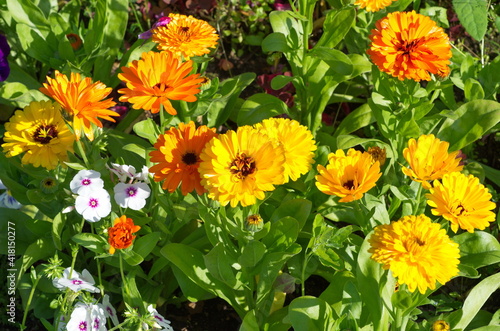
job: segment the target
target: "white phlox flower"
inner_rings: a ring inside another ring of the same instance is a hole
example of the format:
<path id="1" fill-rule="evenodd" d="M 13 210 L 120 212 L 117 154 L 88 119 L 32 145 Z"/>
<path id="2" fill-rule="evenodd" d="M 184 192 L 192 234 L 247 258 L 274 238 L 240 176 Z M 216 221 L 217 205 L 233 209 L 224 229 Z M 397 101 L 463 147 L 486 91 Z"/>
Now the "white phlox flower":
<path id="1" fill-rule="evenodd" d="M 86 195 L 95 190 L 104 188 L 104 183 L 99 172 L 92 170 L 80 170 L 74 177 L 70 183 L 70 188 L 73 193 L 81 195 Z"/>
<path id="2" fill-rule="evenodd" d="M 173 331 L 173 329 L 169 320 L 165 319 L 162 315 L 158 313 L 156 309 L 150 304 L 147 308 L 147 309 L 150 314 L 150 316 L 154 318 L 155 322 L 153 326 L 153 330 L 156 331 Z M 148 324 L 143 324 L 143 328 L 147 330 L 150 328 L 146 325 Z"/>
<path id="3" fill-rule="evenodd" d="M 115 326 L 119 324 L 119 322 L 115 308 L 110 304 L 109 297 L 107 294 L 105 294 L 101 305 L 104 310 L 106 317 L 110 318 L 112 322 Z"/>
<path id="4" fill-rule="evenodd" d="M 66 326 L 68 331 L 106 331 L 106 321 L 105 312 L 103 308 L 99 305 L 93 304 L 86 304 L 79 301 L 76 305 Z"/>
<path id="5" fill-rule="evenodd" d="M 114 198 L 117 203 L 123 208 L 129 208 L 135 210 L 139 210 L 143 208 L 146 203 L 146 199 L 150 196 L 151 190 L 147 184 L 142 182 L 132 183 L 134 184 L 118 183 L 114 188 Z"/>
<path id="6" fill-rule="evenodd" d="M 93 286 L 95 282 L 91 274 L 85 269 L 82 271 L 82 275 L 74 270 L 71 273 L 71 267 L 67 267 L 63 272 L 63 276 L 60 278 L 53 278 L 53 285 L 57 288 L 61 290 L 68 288 L 75 292 L 82 290 L 95 293 L 99 293 L 100 291 L 97 287 Z"/>
<path id="7" fill-rule="evenodd" d="M 101 188 L 92 191 L 87 194 L 83 195 L 78 195 L 75 202 L 75 207 L 78 213 L 83 216 L 84 219 L 90 222 L 96 222 L 100 220 L 100 219 L 109 215 L 111 211 L 111 206 L 110 195 L 105 189 Z"/>

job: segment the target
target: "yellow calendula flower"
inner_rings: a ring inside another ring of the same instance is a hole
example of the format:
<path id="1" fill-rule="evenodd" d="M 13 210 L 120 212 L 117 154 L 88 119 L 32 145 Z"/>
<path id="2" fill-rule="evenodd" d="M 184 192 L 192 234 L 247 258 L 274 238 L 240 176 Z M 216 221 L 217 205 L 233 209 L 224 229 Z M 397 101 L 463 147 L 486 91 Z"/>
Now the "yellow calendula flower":
<path id="1" fill-rule="evenodd" d="M 117 104 L 111 99 L 104 99 L 111 93 L 112 89 L 100 82 L 93 83 L 90 77 L 82 78 L 79 73 L 71 73 L 69 78 L 56 70 L 54 79 L 47 77 L 47 83 L 44 83 L 40 91 L 58 102 L 66 112 L 73 116 L 73 120 L 72 127 L 78 140 L 83 132 L 89 140 L 94 140 L 94 135 L 91 123 L 102 128 L 102 124 L 99 119 L 100 118 L 113 122 L 116 121 L 110 116 L 119 116 L 119 114 L 108 109 Z"/>
<path id="2" fill-rule="evenodd" d="M 348 202 L 361 199 L 363 195 L 376 185 L 376 181 L 381 177 L 380 166 L 378 161 L 374 162 L 371 155 L 366 152 L 363 153 L 350 148 L 346 155 L 344 151 L 339 149 L 334 153 L 329 153 L 329 164 L 325 167 L 319 164 L 317 168 L 319 173 L 316 177 L 316 187 L 325 194 L 334 195 L 341 197 L 340 202 Z"/>
<path id="3" fill-rule="evenodd" d="M 386 7 L 388 6 L 393 2 L 397 0 L 358 0 L 353 4 L 360 6 L 361 9 L 365 8 L 364 9 L 369 12 L 375 12 L 385 8 Z"/>
<path id="4" fill-rule="evenodd" d="M 400 80 L 411 79 L 416 81 L 431 80 L 430 74 L 446 77 L 450 72 L 451 45 L 448 36 L 443 29 L 428 17 L 412 11 L 413 12 L 392 12 L 377 22 L 369 37 L 372 42 L 367 52 L 374 64 L 381 70 Z"/>
<path id="5" fill-rule="evenodd" d="M 153 113 L 158 113 L 162 104 L 167 113 L 176 116 L 177 112 L 173 107 L 170 100 L 182 100 L 188 102 L 193 102 L 197 100 L 196 94 L 200 93 L 200 87 L 204 79 L 199 77 L 199 74 L 191 74 L 193 61 L 182 62 L 170 52 L 159 52 L 152 52 L 143 53 L 140 60 L 132 61 L 128 67 L 122 67 L 122 72 L 117 75 L 127 86 L 117 91 L 122 95 L 118 100 L 131 103 L 134 109 L 140 109 L 149 110 Z"/>
<path id="6" fill-rule="evenodd" d="M 218 201 L 223 205 L 230 203 L 231 207 L 235 207 L 239 202 L 243 207 L 255 204 L 257 199 L 261 200 L 265 199 L 265 192 L 274 190 L 276 185 L 283 183 L 283 177 L 285 157 L 283 149 L 276 146 L 270 138 L 249 126 L 238 127 L 236 132 L 232 130 L 211 139 L 207 144 L 200 156 L 202 161 L 198 169 L 202 179 L 202 184 L 209 192 L 209 197 Z"/>
<path id="7" fill-rule="evenodd" d="M 23 153 L 22 164 L 32 164 L 36 167 L 42 166 L 47 169 L 54 169 L 60 162 L 68 159 L 67 152 L 73 153 L 73 144 L 75 137 L 66 124 L 61 114 L 61 105 L 47 101 L 42 101 L 38 102 L 32 102 L 22 110 L 16 111 L 14 115 L 5 125 L 6 132 L 4 136 L 5 143 L 1 145 L 8 158 Z"/>
<path id="8" fill-rule="evenodd" d="M 314 162 L 314 152 L 317 148 L 311 132 L 297 121 L 283 118 L 269 118 L 253 126 L 271 139 L 275 139 L 279 145 L 283 147 L 285 153 L 284 176 L 284 184 L 290 180 L 295 181 L 302 175 L 306 173 L 311 169 Z"/>
<path id="9" fill-rule="evenodd" d="M 201 180 L 198 168 L 201 161 L 200 156 L 201 152 L 209 140 L 218 135 L 213 128 L 209 128 L 205 126 L 196 127 L 193 121 L 186 124 L 180 123 L 178 128 L 172 127 L 162 135 L 159 136 L 157 141 L 154 145 L 155 150 L 149 153 L 151 157 L 150 161 L 157 164 L 150 168 L 150 172 L 154 174 L 154 180 L 157 182 L 163 181 L 162 188 L 170 192 L 174 192 L 180 185 L 182 194 L 185 195 L 195 190 L 200 195 L 204 193 L 205 189 L 201 184 Z"/>
<path id="10" fill-rule="evenodd" d="M 193 17 L 179 14 L 172 13 L 167 17 L 170 18 L 169 24 L 161 25 L 152 30 L 152 41 L 157 43 L 160 50 L 171 52 L 179 57 L 181 56 L 186 60 L 194 56 L 201 56 L 210 53 L 210 48 L 215 48 L 219 37 L 215 30 L 210 24 L 205 21 L 197 19 Z"/>
<path id="11" fill-rule="evenodd" d="M 369 147 L 367 151 L 372 157 L 374 163 L 375 162 L 377 161 L 381 164 L 379 165 L 382 166 L 385 164 L 387 155 L 386 153 L 386 149 L 385 148 L 381 148 L 377 146 L 372 146 L 374 147 Z"/>
<path id="12" fill-rule="evenodd" d="M 443 175 L 441 181 L 435 180 L 429 194 L 426 194 L 428 204 L 433 207 L 432 211 L 433 215 L 441 216 L 451 222 L 451 229 L 456 233 L 459 227 L 472 233 L 475 229 L 484 230 L 491 222 L 495 221 L 495 214 L 493 210 L 497 205 L 491 201 L 492 196 L 484 185 L 480 184 L 479 179 L 471 174 L 467 176 L 458 172 Z"/>
<path id="13" fill-rule="evenodd" d="M 437 281 L 442 285 L 458 274 L 458 267 L 460 254 L 459 245 L 451 240 L 447 235 L 445 230 L 441 228 L 439 224 L 431 222 L 430 218 L 422 214 L 418 216 L 410 215 L 390 224 L 377 226 L 368 240 L 371 246 L 368 252 L 372 254 L 372 259 L 382 264 L 384 269 L 389 269 L 400 284 L 406 284 L 410 292 L 414 292 L 417 288 L 423 295 L 428 289 L 435 290 Z"/>
<path id="14" fill-rule="evenodd" d="M 438 320 L 434 322 L 432 326 L 432 331 L 448 331 L 450 330 L 450 326 L 446 321 L 442 320 Z"/>
<path id="15" fill-rule="evenodd" d="M 457 157 L 459 151 L 448 153 L 449 143 L 438 139 L 433 134 L 428 135 L 423 135 L 418 138 L 418 141 L 414 139 L 410 139 L 408 143 L 408 147 L 403 150 L 403 155 L 411 168 L 402 167 L 403 173 L 415 181 L 420 182 L 425 189 L 429 189 L 432 185 L 427 182 L 442 178 L 445 174 L 455 172 L 461 171 L 463 167 L 460 163 L 461 158 Z"/>

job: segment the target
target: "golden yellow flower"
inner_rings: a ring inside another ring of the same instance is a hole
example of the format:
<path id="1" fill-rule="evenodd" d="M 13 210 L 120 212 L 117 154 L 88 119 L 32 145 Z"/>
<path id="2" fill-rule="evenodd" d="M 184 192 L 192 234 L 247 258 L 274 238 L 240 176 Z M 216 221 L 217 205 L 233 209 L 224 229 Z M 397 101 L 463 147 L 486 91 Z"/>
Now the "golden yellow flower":
<path id="1" fill-rule="evenodd" d="M 417 287 L 423 295 L 429 287 L 433 291 L 436 287 L 436 281 L 443 285 L 459 273 L 458 267 L 460 254 L 459 245 L 451 240 L 447 235 L 445 230 L 440 228 L 439 224 L 431 222 L 430 218 L 422 214 L 418 216 L 406 216 L 395 222 L 388 224 L 377 226 L 368 240 L 371 246 L 368 252 L 372 254 L 372 258 L 379 263 L 383 264 L 383 269 L 390 269 L 394 277 L 396 277 L 399 284 L 406 284 L 410 292 L 414 292 Z"/>
<path id="2" fill-rule="evenodd" d="M 449 65 L 452 54 L 449 39 L 444 30 L 428 17 L 412 11 L 413 12 L 393 12 L 376 22 L 376 29 L 371 31 L 370 39 L 372 43 L 367 51 L 372 61 L 380 70 L 400 79 L 398 80 L 411 79 L 417 81 L 424 80 L 431 81 L 430 73 L 443 77 L 447 76 L 450 72 Z"/>
<path id="3" fill-rule="evenodd" d="M 123 73 L 118 74 L 118 77 L 125 83 L 127 87 L 119 90 L 122 95 L 118 100 L 132 103 L 133 109 L 140 109 L 149 110 L 153 113 L 158 113 L 162 104 L 169 114 L 176 116 L 177 112 L 173 107 L 170 100 L 183 100 L 189 102 L 193 102 L 197 100 L 196 94 L 200 93 L 200 86 L 203 81 L 198 74 L 189 74 L 192 70 L 192 61 L 188 61 L 181 63 L 171 52 L 161 52 L 159 53 L 151 51 L 143 54 L 141 59 L 134 61 L 127 67 L 122 67 Z"/>
<path id="4" fill-rule="evenodd" d="M 426 181 L 439 179 L 448 173 L 457 172 L 462 170 L 463 166 L 459 164 L 462 158 L 457 157 L 459 151 L 448 153 L 449 143 L 438 139 L 433 134 L 428 135 L 421 135 L 417 141 L 413 138 L 409 140 L 408 147 L 403 150 L 403 155 L 411 168 L 402 167 L 403 173 L 415 181 L 420 182 L 425 189 L 429 189 L 432 185 Z"/>
<path id="5" fill-rule="evenodd" d="M 195 56 L 201 56 L 210 52 L 210 48 L 215 48 L 219 37 L 213 27 L 205 21 L 194 18 L 195 17 L 172 13 L 167 16 L 171 19 L 169 23 L 165 25 L 159 26 L 152 30 L 152 41 L 158 43 L 158 49 L 174 53 L 178 57 L 182 56 L 185 59 Z"/>
<path id="6" fill-rule="evenodd" d="M 376 182 L 381 176 L 379 161 L 373 162 L 371 155 L 366 152 L 362 153 L 353 149 L 349 149 L 346 156 L 343 150 L 339 149 L 334 153 L 329 153 L 329 164 L 325 167 L 318 165 L 317 169 L 319 173 L 316 177 L 316 185 L 321 192 L 330 195 L 335 195 L 341 198 L 339 202 L 348 202 L 361 199 L 363 195 L 376 185 Z"/>
<path id="7" fill-rule="evenodd" d="M 196 127 L 192 120 L 189 124 L 180 123 L 178 128 L 173 127 L 160 136 L 154 146 L 155 150 L 150 153 L 151 158 L 151 162 L 158 163 L 150 168 L 150 172 L 154 174 L 154 181 L 164 181 L 162 185 L 163 189 L 173 192 L 181 185 L 181 191 L 183 195 L 186 195 L 194 190 L 200 195 L 204 193 L 205 189 L 201 184 L 201 180 L 198 168 L 201 161 L 200 156 L 201 152 L 209 140 L 216 136 L 215 130 L 204 126 Z"/>
<path id="8" fill-rule="evenodd" d="M 467 176 L 458 172 L 443 175 L 441 181 L 435 180 L 429 194 L 426 194 L 427 202 L 433 209 L 431 210 L 433 215 L 441 216 L 451 222 L 451 229 L 456 233 L 459 227 L 472 233 L 475 229 L 484 230 L 490 223 L 495 221 L 495 214 L 493 210 L 497 205 L 491 201 L 492 196 L 484 185 L 480 184 L 479 179 L 471 175 Z"/>
<path id="9" fill-rule="evenodd" d="M 249 126 L 238 127 L 236 132 L 231 130 L 209 141 L 200 156 L 202 161 L 199 168 L 203 186 L 209 191 L 209 197 L 218 201 L 223 205 L 230 203 L 231 207 L 235 207 L 239 202 L 243 207 L 255 204 L 257 199 L 261 200 L 265 198 L 265 192 L 274 190 L 276 185 L 283 183 L 283 175 L 285 158 L 283 149 L 275 146 L 274 142 L 270 140 L 268 136 L 262 134 L 257 130 Z"/>
<path id="10" fill-rule="evenodd" d="M 285 153 L 284 176 L 284 184 L 290 180 L 295 181 L 302 175 L 306 173 L 311 169 L 314 162 L 314 152 L 317 148 L 311 132 L 306 127 L 301 125 L 298 121 L 282 118 L 269 118 L 253 126 L 271 139 L 275 139 L 279 145 L 283 147 Z"/>
<path id="11" fill-rule="evenodd" d="M 358 5 L 359 5 L 361 9 L 365 8 L 366 11 L 371 12 L 375 12 L 385 8 L 386 7 L 388 6 L 393 2 L 397 0 L 358 0 L 353 4 Z"/>
<path id="12" fill-rule="evenodd" d="M 450 326 L 446 321 L 442 320 L 438 320 L 434 322 L 432 326 L 432 331 L 448 331 L 450 330 Z"/>
<path id="13" fill-rule="evenodd" d="M 68 160 L 67 152 L 73 152 L 73 144 L 75 137 L 71 132 L 65 122 L 61 114 L 61 105 L 47 101 L 42 101 L 38 102 L 32 102 L 22 110 L 16 111 L 13 117 L 5 125 L 6 131 L 4 137 L 5 142 L 2 146 L 8 158 L 25 152 L 22 158 L 22 164 L 32 164 L 36 167 L 42 166 L 47 169 L 54 169 L 59 162 Z"/>
<path id="14" fill-rule="evenodd" d="M 90 123 L 92 123 L 102 128 L 102 124 L 98 118 L 101 118 L 109 121 L 116 122 L 111 116 L 119 116 L 119 114 L 108 109 L 117 104 L 111 99 L 104 99 L 111 93 L 112 89 L 100 82 L 92 83 L 92 79 L 89 77 L 82 79 L 79 73 L 71 73 L 69 78 L 56 70 L 54 79 L 47 77 L 47 83 L 44 83 L 40 91 L 58 102 L 66 112 L 73 116 L 73 122 L 72 126 L 78 141 L 83 131 L 90 141 L 95 137 Z"/>

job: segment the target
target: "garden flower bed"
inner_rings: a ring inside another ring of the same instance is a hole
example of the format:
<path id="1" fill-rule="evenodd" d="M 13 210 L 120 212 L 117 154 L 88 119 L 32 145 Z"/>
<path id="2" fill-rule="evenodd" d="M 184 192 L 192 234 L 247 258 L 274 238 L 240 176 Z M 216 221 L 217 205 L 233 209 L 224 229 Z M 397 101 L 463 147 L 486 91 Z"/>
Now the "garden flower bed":
<path id="1" fill-rule="evenodd" d="M 483 0 L 459 1 L 377 0 L 149 1 L 63 1 L 5 0 L 1 3 L 0 66 L 0 231 L 2 276 L 6 283 L 1 300 L 6 312 L 0 318 L 1 330 L 308 330 L 500 330 L 500 245 L 499 241 L 500 139 L 500 5 Z"/>

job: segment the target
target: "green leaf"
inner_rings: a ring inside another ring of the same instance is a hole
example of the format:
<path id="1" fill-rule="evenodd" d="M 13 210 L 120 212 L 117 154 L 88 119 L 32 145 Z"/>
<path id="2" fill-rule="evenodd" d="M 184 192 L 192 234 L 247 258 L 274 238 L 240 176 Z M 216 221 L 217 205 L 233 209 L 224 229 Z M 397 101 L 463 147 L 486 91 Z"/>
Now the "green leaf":
<path id="1" fill-rule="evenodd" d="M 347 116 L 340 124 L 337 128 L 334 134 L 335 136 L 344 135 L 351 133 L 360 129 L 374 122 L 375 118 L 371 109 L 369 105 L 365 103 L 347 115 Z"/>
<path id="2" fill-rule="evenodd" d="M 302 37 L 304 33 L 302 26 L 298 21 L 296 15 L 289 11 L 274 11 L 269 14 L 269 19 L 274 32 L 276 33 L 280 33 L 285 36 L 287 44 L 291 49 L 296 50 L 303 48 Z"/>
<path id="3" fill-rule="evenodd" d="M 124 149 L 124 146 L 131 144 L 137 145 L 141 148 L 146 149 L 151 147 L 148 142 L 134 135 L 124 133 L 117 130 L 107 130 L 108 145 L 114 148 L 108 148 L 108 150 L 112 156 L 116 159 L 121 158 L 127 160 L 127 164 L 132 165 L 137 169 L 141 169 L 144 164 L 144 154 L 142 157 L 133 152 Z"/>
<path id="4" fill-rule="evenodd" d="M 231 287 L 235 287 L 237 282 L 232 266 L 236 261 L 226 252 L 222 243 L 217 243 L 212 249 L 209 253 L 204 256 L 205 264 L 207 268 L 210 275 L 225 283 Z"/>
<path id="5" fill-rule="evenodd" d="M 356 13 L 354 7 L 348 7 L 337 11 L 333 10 L 329 11 L 327 15 L 323 24 L 323 34 L 318 42 L 316 46 L 322 46 L 332 48 L 336 46 L 340 43 L 347 33 L 351 28 L 355 19 Z"/>
<path id="6" fill-rule="evenodd" d="M 144 261 L 143 257 L 137 253 L 135 251 L 126 249 L 123 249 L 118 252 L 119 254 L 123 254 L 124 258 L 124 259 L 130 266 L 134 266 L 138 265 Z"/>
<path id="7" fill-rule="evenodd" d="M 291 49 L 288 45 L 284 34 L 276 32 L 274 32 L 265 37 L 263 41 L 262 42 L 262 50 L 264 53 L 277 52 L 287 52 L 291 50 Z"/>
<path id="8" fill-rule="evenodd" d="M 482 164 L 481 165 L 484 170 L 485 176 L 496 185 L 500 187 L 500 170 L 492 168 L 486 165 Z"/>
<path id="9" fill-rule="evenodd" d="M 262 243 L 266 246 L 269 251 L 274 252 L 285 251 L 289 247 L 296 241 L 299 231 L 299 226 L 298 221 L 291 217 L 287 216 L 272 223 L 271 228 L 267 236 L 262 239 Z"/>
<path id="10" fill-rule="evenodd" d="M 102 237 L 96 234 L 88 233 L 78 233 L 78 234 L 73 235 L 72 240 L 78 244 L 98 254 L 101 254 L 106 252 L 103 247 L 107 244 L 106 240 Z"/>
<path id="11" fill-rule="evenodd" d="M 439 139 L 449 142 L 450 144 L 449 150 L 454 151 L 458 150 L 481 138 L 486 132 L 500 122 L 500 103 L 488 100 L 475 100 L 466 103 L 459 107 L 454 113 L 452 118 L 447 118 L 443 123 L 437 135 Z"/>
<path id="12" fill-rule="evenodd" d="M 255 317 L 256 313 L 255 310 L 250 310 L 245 316 L 239 329 L 239 331 L 251 331 L 260 330 L 258 322 L 256 316 Z"/>
<path id="13" fill-rule="evenodd" d="M 500 273 L 497 273 L 488 277 L 483 280 L 478 284 L 469 292 L 465 301 L 463 305 L 461 318 L 456 325 L 451 325 L 453 329 L 465 329 L 470 323 L 477 314 L 481 308 L 488 299 L 496 290 L 500 288 Z"/>
<path id="14" fill-rule="evenodd" d="M 252 267 L 256 266 L 258 262 L 262 259 L 267 250 L 265 245 L 259 241 L 251 241 L 243 247 L 241 255 L 238 259 L 238 263 L 243 267 Z"/>
<path id="15" fill-rule="evenodd" d="M 21 23 L 29 26 L 30 30 L 44 38 L 46 37 L 51 29 L 49 22 L 41 10 L 33 1 L 27 0 L 6 0 L 7 7 L 9 12 L 17 23 Z"/>
<path id="16" fill-rule="evenodd" d="M 153 250 L 156 246 L 159 240 L 161 235 L 160 232 L 154 232 L 141 236 L 140 236 L 134 241 L 133 246 L 133 250 L 143 258 L 146 258 Z"/>
<path id="17" fill-rule="evenodd" d="M 313 57 L 317 58 L 326 62 L 334 72 L 346 76 L 353 74 L 353 65 L 350 58 L 344 53 L 338 50 L 330 48 L 324 47 L 320 47 L 316 46 L 307 54 Z"/>
<path id="18" fill-rule="evenodd" d="M 476 80 L 472 78 L 467 78 L 464 83 L 464 92 L 466 100 L 469 101 L 481 99 L 484 99 L 485 95 L 485 93 L 479 81 Z"/>
<path id="19" fill-rule="evenodd" d="M 285 201 L 274 211 L 270 218 L 270 221 L 273 222 L 277 221 L 287 216 L 292 217 L 299 222 L 299 229 L 303 229 L 302 228 L 309 217 L 312 209 L 312 202 L 305 199 L 300 199 L 298 198 Z"/>
<path id="20" fill-rule="evenodd" d="M 62 251 L 61 233 L 62 233 L 65 223 L 65 217 L 62 217 L 61 212 L 54 217 L 52 224 L 52 236 L 54 243 L 54 244 L 57 249 Z"/>
<path id="21" fill-rule="evenodd" d="M 478 41 L 482 40 L 486 34 L 488 21 L 488 15 L 487 0 L 452 0 L 453 8 L 457 14 L 458 18 L 465 29 L 472 37 Z"/>
<path id="22" fill-rule="evenodd" d="M 278 98 L 270 94 L 262 93 L 257 93 L 246 99 L 238 113 L 237 122 L 238 126 L 251 125 L 261 122 L 263 120 L 274 116 L 288 113 L 288 108 L 284 102 Z"/>
<path id="23" fill-rule="evenodd" d="M 289 306 L 289 312 L 288 316 L 295 331 L 315 331 L 334 330 L 338 330 L 339 328 L 340 321 L 331 308 L 324 300 L 310 296 L 303 296 L 293 300 Z"/>
<path id="24" fill-rule="evenodd" d="M 500 244 L 496 238 L 487 232 L 480 231 L 476 231 L 473 233 L 466 232 L 453 237 L 454 241 L 459 244 L 460 252 L 460 263 L 474 268 L 478 268 L 500 262 Z"/>
<path id="25" fill-rule="evenodd" d="M 147 119 L 136 123 L 133 127 L 134 132 L 139 136 L 148 140 L 153 145 L 156 143 L 158 136 L 160 133 L 159 127 L 151 118 L 147 118 Z"/>
<path id="26" fill-rule="evenodd" d="M 46 259 L 54 255 L 55 249 L 54 243 L 51 238 L 40 238 L 36 240 L 36 241 L 29 245 L 21 259 L 16 261 L 16 266 L 18 266 L 18 277 L 17 282 L 20 278 L 29 267 L 34 263 L 40 260 Z M 21 263 L 20 268 L 17 264 Z"/>
<path id="27" fill-rule="evenodd" d="M 290 76 L 280 75 L 276 75 L 271 81 L 271 86 L 274 90 L 278 90 L 286 86 L 286 85 L 294 80 L 294 77 Z"/>

